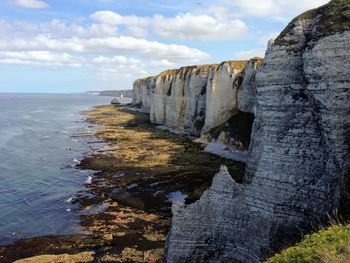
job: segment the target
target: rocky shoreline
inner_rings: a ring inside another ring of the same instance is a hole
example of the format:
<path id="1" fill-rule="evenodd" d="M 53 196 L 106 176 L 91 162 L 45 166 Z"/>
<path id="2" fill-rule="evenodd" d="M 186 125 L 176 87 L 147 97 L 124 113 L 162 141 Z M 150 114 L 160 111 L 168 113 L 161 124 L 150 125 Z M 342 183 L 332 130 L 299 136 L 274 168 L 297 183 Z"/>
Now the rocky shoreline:
<path id="1" fill-rule="evenodd" d="M 39 237 L 18 241 L 12 245 L 0 247 L 0 262 L 12 262 L 20 259 L 29 258 L 21 262 L 58 262 L 62 260 L 76 262 L 162 262 L 166 236 L 169 230 L 171 221 L 171 206 L 173 201 L 184 201 L 189 204 L 199 199 L 202 194 L 210 185 L 213 177 L 219 169 L 221 164 L 225 164 L 237 181 L 242 180 L 245 164 L 226 159 L 203 152 L 203 147 L 185 136 L 173 134 L 157 128 L 148 121 L 148 114 L 133 111 L 121 106 L 108 105 L 98 107 L 88 112 L 82 113 L 88 116 L 88 121 L 102 126 L 96 133 L 97 138 L 107 142 L 108 146 L 101 149 L 81 161 L 79 168 L 97 171 L 86 185 L 87 190 L 77 193 L 72 202 L 78 205 L 79 209 L 75 211 L 81 215 L 81 225 L 85 231 L 85 235 Z"/>

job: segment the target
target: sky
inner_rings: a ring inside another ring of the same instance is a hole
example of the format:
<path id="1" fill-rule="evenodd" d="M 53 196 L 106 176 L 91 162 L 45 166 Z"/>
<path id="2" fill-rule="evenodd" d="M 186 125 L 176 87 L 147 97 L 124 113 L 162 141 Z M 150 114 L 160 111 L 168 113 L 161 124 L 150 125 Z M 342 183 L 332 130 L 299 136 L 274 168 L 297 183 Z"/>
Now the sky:
<path id="1" fill-rule="evenodd" d="M 197 64 L 219 63 L 226 60 L 236 60 L 247 59 L 257 56 L 263 57 L 265 52 L 268 40 L 277 37 L 290 20 L 299 14 L 312 8 L 325 4 L 328 0 L 199 0 L 192 1 L 178 0 L 6 0 L 0 0 L 0 92 L 27 92 L 68 93 L 83 92 L 89 90 L 108 90 L 131 89 L 134 79 L 157 74 L 166 69 Z"/>

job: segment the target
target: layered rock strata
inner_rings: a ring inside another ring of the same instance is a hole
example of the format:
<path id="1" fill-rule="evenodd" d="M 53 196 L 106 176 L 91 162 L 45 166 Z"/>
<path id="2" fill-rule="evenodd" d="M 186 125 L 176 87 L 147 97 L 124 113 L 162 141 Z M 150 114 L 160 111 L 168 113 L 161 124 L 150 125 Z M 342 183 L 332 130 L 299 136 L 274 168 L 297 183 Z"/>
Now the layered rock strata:
<path id="1" fill-rule="evenodd" d="M 348 0 L 335 0 L 320 8 L 308 12 L 294 19 L 267 50 L 264 62 L 256 77 L 256 106 L 250 107 L 255 103 L 247 102 L 243 107 L 252 111 L 256 108 L 249 157 L 243 184 L 237 184 L 230 178 L 228 172 L 223 168 L 215 178 L 211 187 L 198 202 L 188 206 L 175 204 L 173 208 L 174 217 L 166 248 L 166 262 L 260 262 L 272 254 L 298 240 L 301 234 L 312 230 L 311 226 L 326 222 L 334 211 L 343 209 L 348 202 L 349 191 L 350 143 L 350 5 Z"/>
<path id="2" fill-rule="evenodd" d="M 262 62 L 258 57 L 249 61 L 228 61 L 220 64 L 185 67 L 175 70 L 168 70 L 155 77 L 151 77 L 134 81 L 134 99 L 133 104 L 137 105 L 150 112 L 150 119 L 152 123 L 164 124 L 171 128 L 187 132 L 197 136 L 207 133 L 212 129 L 225 123 L 232 117 L 238 114 L 240 110 L 253 112 L 255 100 L 255 74 L 257 69 Z"/>

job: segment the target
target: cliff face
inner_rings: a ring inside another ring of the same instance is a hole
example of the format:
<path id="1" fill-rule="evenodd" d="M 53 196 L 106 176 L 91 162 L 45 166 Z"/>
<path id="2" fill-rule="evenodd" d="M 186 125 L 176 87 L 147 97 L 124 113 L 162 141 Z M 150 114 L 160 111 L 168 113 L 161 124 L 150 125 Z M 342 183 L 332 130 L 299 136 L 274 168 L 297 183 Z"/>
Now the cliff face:
<path id="1" fill-rule="evenodd" d="M 187 67 L 176 70 L 163 72 L 157 77 L 155 87 L 151 95 L 151 99 L 150 118 L 151 122 L 164 124 L 170 127 L 191 133 L 195 135 L 199 135 L 203 126 L 205 113 L 205 102 L 206 94 L 205 89 L 208 75 L 211 70 L 216 68 L 216 65 L 203 65 L 205 66 L 193 67 Z"/>
<path id="2" fill-rule="evenodd" d="M 229 62 L 224 62 L 218 66 L 217 70 L 210 72 L 211 74 L 208 79 L 206 88 L 207 92 L 206 97 L 206 105 L 205 124 L 203 128 L 203 132 L 207 132 L 211 129 L 222 124 L 234 115 L 235 115 L 238 110 L 238 96 L 237 98 L 238 89 L 242 88 L 242 82 L 245 68 L 248 62 L 246 61 L 233 61 Z"/>
<path id="3" fill-rule="evenodd" d="M 238 113 L 240 109 L 252 112 L 254 107 L 255 97 L 255 73 L 262 60 L 257 58 L 249 61 L 232 61 L 224 62 L 219 65 L 209 65 L 186 67 L 175 70 L 168 70 L 155 77 L 137 80 L 134 83 L 134 104 L 140 106 L 145 110 L 150 112 L 150 120 L 155 123 L 164 124 L 172 128 L 187 132 L 197 136 L 210 131 L 211 129 L 223 124 Z"/>
<path id="4" fill-rule="evenodd" d="M 154 77 L 150 77 L 146 78 L 140 79 L 134 82 L 133 87 L 134 94 L 133 99 L 133 105 L 137 105 L 141 107 L 143 110 L 148 111 L 150 110 L 150 94 L 152 89 L 153 91 L 155 84 L 156 78 Z"/>
<path id="5" fill-rule="evenodd" d="M 244 181 L 241 185 L 233 182 L 224 167 L 215 178 L 211 187 L 198 202 L 188 206 L 177 204 L 173 207 L 174 217 L 166 248 L 166 262 L 259 262 L 280 249 L 289 245 L 300 238 L 300 233 L 310 231 L 312 223 L 326 222 L 331 214 L 337 209 L 341 211 L 348 202 L 349 191 L 350 143 L 350 51 L 349 47 L 350 35 L 350 3 L 346 0 L 337 0 L 297 17 L 267 50 L 264 62 L 256 77 L 256 106 L 249 100 L 240 105 L 247 111 L 253 111 L 256 107 L 250 151 Z"/>

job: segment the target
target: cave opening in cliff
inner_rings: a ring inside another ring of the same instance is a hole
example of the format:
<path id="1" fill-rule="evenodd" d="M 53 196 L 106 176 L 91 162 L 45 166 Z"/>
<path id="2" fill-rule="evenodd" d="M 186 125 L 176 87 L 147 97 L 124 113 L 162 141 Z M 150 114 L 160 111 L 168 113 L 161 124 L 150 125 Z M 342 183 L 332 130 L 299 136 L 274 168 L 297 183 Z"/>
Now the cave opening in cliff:
<path id="1" fill-rule="evenodd" d="M 243 150 L 248 150 L 249 148 L 251 138 L 253 122 L 254 122 L 254 114 L 240 111 L 228 121 L 228 125 L 231 139 L 233 137 L 235 141 L 240 144 Z"/>
<path id="2" fill-rule="evenodd" d="M 214 128 L 210 131 L 210 137 L 217 140 L 221 143 L 226 144 L 240 151 L 245 151 L 249 149 L 250 141 L 251 140 L 252 128 L 254 120 L 254 114 L 246 112 L 240 111 L 238 110 L 227 122 L 221 125 Z"/>
<path id="3" fill-rule="evenodd" d="M 237 161 L 242 165 L 242 169 L 240 170 L 228 168 L 230 174 L 236 183 L 242 183 L 245 172 L 245 164 L 247 160 L 247 152 L 250 146 L 253 125 L 255 117 L 254 114 L 237 110 L 236 110 L 231 118 L 223 124 L 216 127 L 210 130 L 203 138 L 207 138 L 211 144 L 205 149 L 209 152 L 216 153 L 222 156 L 231 156 L 227 158 Z"/>

